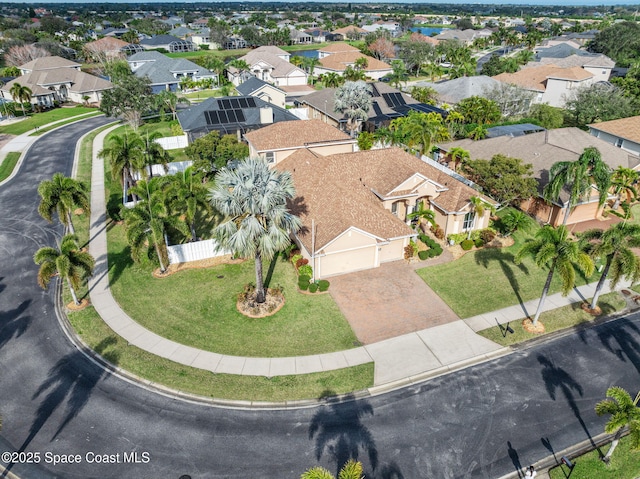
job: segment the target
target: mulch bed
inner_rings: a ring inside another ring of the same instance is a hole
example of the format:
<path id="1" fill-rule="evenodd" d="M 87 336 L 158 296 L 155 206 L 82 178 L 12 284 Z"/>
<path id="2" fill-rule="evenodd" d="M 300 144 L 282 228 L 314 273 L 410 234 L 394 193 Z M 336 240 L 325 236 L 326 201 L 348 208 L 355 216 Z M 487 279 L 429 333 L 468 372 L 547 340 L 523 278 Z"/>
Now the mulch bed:
<path id="1" fill-rule="evenodd" d="M 266 299 L 264 303 L 257 303 L 254 296 L 252 295 L 247 298 L 241 296 L 238 300 L 236 305 L 239 312 L 244 315 L 251 318 L 262 318 L 274 315 L 284 306 L 285 302 L 284 295 L 280 292 L 269 288 L 266 295 Z"/>
<path id="2" fill-rule="evenodd" d="M 66 308 L 71 311 L 80 311 L 84 309 L 91 304 L 89 300 L 85 298 L 80 301 L 80 304 L 76 304 L 73 301 L 66 305 Z"/>
<path id="3" fill-rule="evenodd" d="M 539 320 L 535 326 L 533 324 L 533 320 L 531 318 L 527 318 L 522 321 L 522 325 L 524 330 L 530 333 L 539 334 L 541 334 L 545 332 L 545 327 Z"/>

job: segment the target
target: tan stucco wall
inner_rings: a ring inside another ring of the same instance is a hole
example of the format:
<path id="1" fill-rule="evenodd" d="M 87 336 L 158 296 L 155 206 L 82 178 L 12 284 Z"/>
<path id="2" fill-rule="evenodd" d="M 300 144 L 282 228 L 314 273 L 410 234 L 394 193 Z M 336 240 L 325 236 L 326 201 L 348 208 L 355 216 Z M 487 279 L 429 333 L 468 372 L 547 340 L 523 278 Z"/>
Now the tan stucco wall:
<path id="1" fill-rule="evenodd" d="M 326 253 L 340 252 L 346 250 L 367 246 L 376 245 L 376 240 L 372 237 L 359 232 L 355 230 L 346 231 L 327 246 L 322 249 Z"/>
<path id="2" fill-rule="evenodd" d="M 405 238 L 393 240 L 388 244 L 379 247 L 379 263 L 404 259 L 404 248 L 408 243 L 409 239 Z"/>
<path id="3" fill-rule="evenodd" d="M 376 245 L 366 247 L 341 253 L 329 254 L 319 258 L 319 271 L 317 271 L 317 277 L 320 278 L 367 269 L 375 267 Z"/>

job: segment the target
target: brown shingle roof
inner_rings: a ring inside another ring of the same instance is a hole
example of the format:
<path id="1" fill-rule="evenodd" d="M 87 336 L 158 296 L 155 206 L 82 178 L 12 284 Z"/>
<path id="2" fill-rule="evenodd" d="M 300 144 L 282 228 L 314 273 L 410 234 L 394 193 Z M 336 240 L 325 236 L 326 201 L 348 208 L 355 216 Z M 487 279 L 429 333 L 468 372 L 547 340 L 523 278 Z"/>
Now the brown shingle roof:
<path id="1" fill-rule="evenodd" d="M 593 74 L 579 67 L 561 68 L 555 65 L 543 65 L 538 67 L 526 68 L 514 73 L 502 73 L 493 77 L 496 80 L 516 85 L 528 89 L 539 91 L 546 91 L 546 81 L 550 78 L 580 81 L 593 77 Z"/>
<path id="2" fill-rule="evenodd" d="M 71 68 L 77 68 L 81 67 L 81 64 L 68 60 L 58 56 L 48 56 L 46 57 L 37 58 L 19 67 L 22 70 L 34 71 L 58 68 L 70 67 Z"/>
<path id="3" fill-rule="evenodd" d="M 354 65 L 357 59 L 365 57 L 368 64 L 364 71 L 388 70 L 391 71 L 391 67 L 386 63 L 369 56 L 365 55 L 358 51 L 354 51 L 352 52 L 346 52 L 334 53 L 319 60 L 321 66 L 327 69 L 338 71 L 343 71 L 350 65 Z"/>
<path id="4" fill-rule="evenodd" d="M 351 140 L 350 136 L 334 127 L 316 119 L 317 120 L 304 120 L 275 123 L 266 127 L 245 134 L 245 138 L 257 151 L 264 151 L 296 147 L 302 147 L 307 144 L 328 141 Z"/>
<path id="5" fill-rule="evenodd" d="M 352 52 L 359 52 L 359 49 L 348 44 L 343 42 L 335 42 L 337 43 L 332 43 L 326 46 L 319 49 L 318 52 L 325 52 L 335 54 L 335 53 Z"/>
<path id="6" fill-rule="evenodd" d="M 588 126 L 594 129 L 614 135 L 620 138 L 626 139 L 640 144 L 640 116 L 635 116 L 633 117 L 625 118 L 609 121 L 592 124 Z"/>
<path id="7" fill-rule="evenodd" d="M 350 26 L 345 27 L 334 30 L 330 33 L 345 35 L 351 32 L 363 33 L 364 34 L 368 33 L 368 32 L 360 27 L 354 25 L 350 25 Z M 320 51 L 328 51 L 330 50 L 326 50 L 327 46 Z"/>
<path id="8" fill-rule="evenodd" d="M 286 77 L 291 73 L 297 71 L 304 74 L 304 71 L 287 61 L 274 54 L 267 51 L 259 51 L 256 49 L 248 53 L 239 59 L 246 61 L 251 67 L 260 61 L 263 61 L 274 67 L 270 75 L 274 78 Z"/>
<path id="9" fill-rule="evenodd" d="M 85 49 L 96 51 L 119 51 L 123 47 L 129 45 L 129 43 L 114 37 L 104 37 L 100 39 L 86 44 L 85 45 Z"/>
<path id="10" fill-rule="evenodd" d="M 411 235 L 412 231 L 406 224 L 384 208 L 378 196 L 394 196 L 393 190 L 417 173 L 446 188 L 433 202 L 448 212 L 464 210 L 471 196 L 479 196 L 493 204 L 495 202 L 453 178 L 398 148 L 391 148 L 332 155 L 324 157 L 315 155 L 307 150 L 300 150 L 288 157 L 276 166 L 279 170 L 291 171 L 298 196 L 289 204 L 292 211 L 301 217 L 305 227 L 298 236 L 307 249 L 311 252 L 311 219 L 316 223 L 316 251 L 320 251 L 325 245 L 350 228 L 355 227 L 383 239 L 388 239 Z"/>
<path id="11" fill-rule="evenodd" d="M 468 139 L 445 143 L 439 145 L 443 150 L 448 151 L 453 147 L 460 147 L 468 151 L 472 159 L 491 159 L 494 155 L 499 154 L 521 159 L 525 163 L 533 164 L 533 175 L 538 181 L 541 189 L 548 181 L 548 172 L 552 165 L 559 161 L 575 161 L 583 153 L 585 148 L 593 146 L 599 150 L 604 161 L 613 169 L 619 166 L 634 168 L 640 165 L 640 158 L 616 147 L 577 128 L 562 128 L 516 137 L 504 136 L 478 141 Z M 563 191 L 560 198 L 564 201 L 568 200 L 568 191 Z"/>

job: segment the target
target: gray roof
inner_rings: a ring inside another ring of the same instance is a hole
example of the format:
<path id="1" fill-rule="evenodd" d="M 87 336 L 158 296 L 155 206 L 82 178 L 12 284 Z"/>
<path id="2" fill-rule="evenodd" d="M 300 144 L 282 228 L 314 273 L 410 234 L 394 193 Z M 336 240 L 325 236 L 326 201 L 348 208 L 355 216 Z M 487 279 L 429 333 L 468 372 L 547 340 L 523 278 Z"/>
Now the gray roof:
<path id="1" fill-rule="evenodd" d="M 556 58 L 558 59 L 565 58 L 572 55 L 587 56 L 597 56 L 597 54 L 591 53 L 583 50 L 577 49 L 566 43 L 560 43 L 551 47 L 539 49 L 536 53 L 536 60 L 538 61 L 542 58 Z"/>
<path id="2" fill-rule="evenodd" d="M 640 158 L 629 153 L 587 133 L 579 128 L 572 127 L 551 130 L 515 137 L 503 136 L 477 141 L 468 139 L 439 144 L 440 148 L 447 151 L 454 147 L 461 147 L 469 152 L 471 159 L 490 159 L 497 154 L 503 154 L 507 156 L 521 159 L 525 163 L 533 164 L 533 176 L 538 180 L 540 191 L 549 181 L 549 170 L 553 164 L 559 161 L 576 161 L 586 147 L 596 147 L 600 152 L 603 160 L 613 169 L 622 166 L 629 168 L 637 168 L 640 164 Z M 569 193 L 566 189 L 561 192 L 560 199 L 565 203 L 569 198 Z"/>
<path id="3" fill-rule="evenodd" d="M 144 45 L 155 46 L 167 45 L 176 42 L 182 42 L 186 41 L 171 35 L 164 34 L 162 35 L 157 35 L 153 37 L 141 40 L 140 44 Z"/>
<path id="4" fill-rule="evenodd" d="M 195 30 L 182 26 L 179 27 L 173 28 L 169 33 L 170 35 L 178 37 L 183 37 L 189 35 L 195 34 Z"/>
<path id="5" fill-rule="evenodd" d="M 466 98 L 474 96 L 483 96 L 487 90 L 489 90 L 500 84 L 500 82 L 486 75 L 478 75 L 480 76 L 463 77 L 438 83 L 422 82 L 417 82 L 417 86 L 433 88 L 438 94 L 438 100 L 442 103 L 456 104 Z"/>
<path id="6" fill-rule="evenodd" d="M 526 134 L 543 131 L 546 129 L 535 124 L 527 123 L 523 124 L 508 125 L 493 127 L 487 129 L 487 138 L 493 138 L 501 136 L 522 136 Z"/>
<path id="7" fill-rule="evenodd" d="M 196 77 L 215 77 L 214 73 L 184 58 L 171 58 L 157 51 L 144 51 L 132 55 L 126 60 L 130 63 L 135 62 L 145 62 L 135 70 L 134 74 L 139 77 L 149 77 L 152 85 L 179 83 L 180 80 L 174 76 L 174 73 L 192 73 Z"/>
<path id="8" fill-rule="evenodd" d="M 255 76 L 251 76 L 250 78 L 239 85 L 235 88 L 241 94 L 247 96 L 264 87 L 264 86 L 268 86 L 277 90 L 281 90 L 275 86 L 269 83 L 259 79 Z"/>
<path id="9" fill-rule="evenodd" d="M 295 121 L 300 120 L 296 116 L 284 109 L 271 104 L 259 98 L 248 96 L 210 98 L 188 109 L 179 111 L 177 117 L 184 132 L 206 132 L 217 130 L 223 133 L 232 133 L 239 130 L 243 132 L 257 129 L 268 124 L 286 121 Z M 225 101 L 236 102 L 234 101 L 248 102 L 247 107 L 230 108 L 234 111 L 242 111 L 240 121 L 225 121 L 214 123 L 208 121 L 207 116 L 211 116 L 209 112 L 227 111 L 231 109 L 225 106 Z M 260 112 L 262 108 L 270 108 L 273 114 L 273 122 L 262 124 Z"/>

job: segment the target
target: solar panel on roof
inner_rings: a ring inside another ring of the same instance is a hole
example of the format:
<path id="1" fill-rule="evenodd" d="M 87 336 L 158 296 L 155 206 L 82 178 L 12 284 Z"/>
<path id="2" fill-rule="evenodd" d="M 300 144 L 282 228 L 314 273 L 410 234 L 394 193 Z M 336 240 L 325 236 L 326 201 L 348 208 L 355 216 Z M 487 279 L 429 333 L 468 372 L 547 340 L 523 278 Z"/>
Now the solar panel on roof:
<path id="1" fill-rule="evenodd" d="M 372 97 L 380 97 L 380 94 L 375 84 L 371 84 L 371 87 Z"/>
<path id="2" fill-rule="evenodd" d="M 388 93 L 383 93 L 382 96 L 386 103 L 388 107 L 392 108 L 392 107 L 396 106 L 395 102 L 393 100 L 392 95 Z"/>
<path id="3" fill-rule="evenodd" d="M 220 110 L 226 110 L 231 109 L 231 104 L 229 100 L 227 99 L 223 99 L 218 101 L 219 106 L 221 106 Z"/>
<path id="4" fill-rule="evenodd" d="M 395 100 L 396 101 L 398 105 L 402 105 L 406 103 L 401 93 L 393 93 Z"/>
<path id="5" fill-rule="evenodd" d="M 227 112 L 222 110 L 217 112 L 220 120 L 220 123 L 226 123 L 230 122 L 228 120 Z"/>
<path id="6" fill-rule="evenodd" d="M 373 101 L 372 106 L 376 115 L 377 116 L 382 116 L 383 114 L 379 105 L 377 102 L 374 102 Z"/>
<path id="7" fill-rule="evenodd" d="M 237 118 L 237 122 L 240 123 L 244 123 L 246 120 L 245 116 L 243 111 L 239 109 L 240 110 L 236 110 L 235 113 Z"/>
<path id="8" fill-rule="evenodd" d="M 238 100 L 241 108 L 246 108 L 248 107 L 248 103 L 246 98 L 241 98 Z"/>
<path id="9" fill-rule="evenodd" d="M 231 102 L 231 106 L 235 109 L 239 109 L 240 107 L 240 103 L 238 99 L 231 99 L 230 102 Z"/>
<path id="10" fill-rule="evenodd" d="M 246 99 L 248 104 L 248 107 L 252 108 L 256 108 L 257 106 L 255 99 L 256 98 L 251 97 Z"/>

